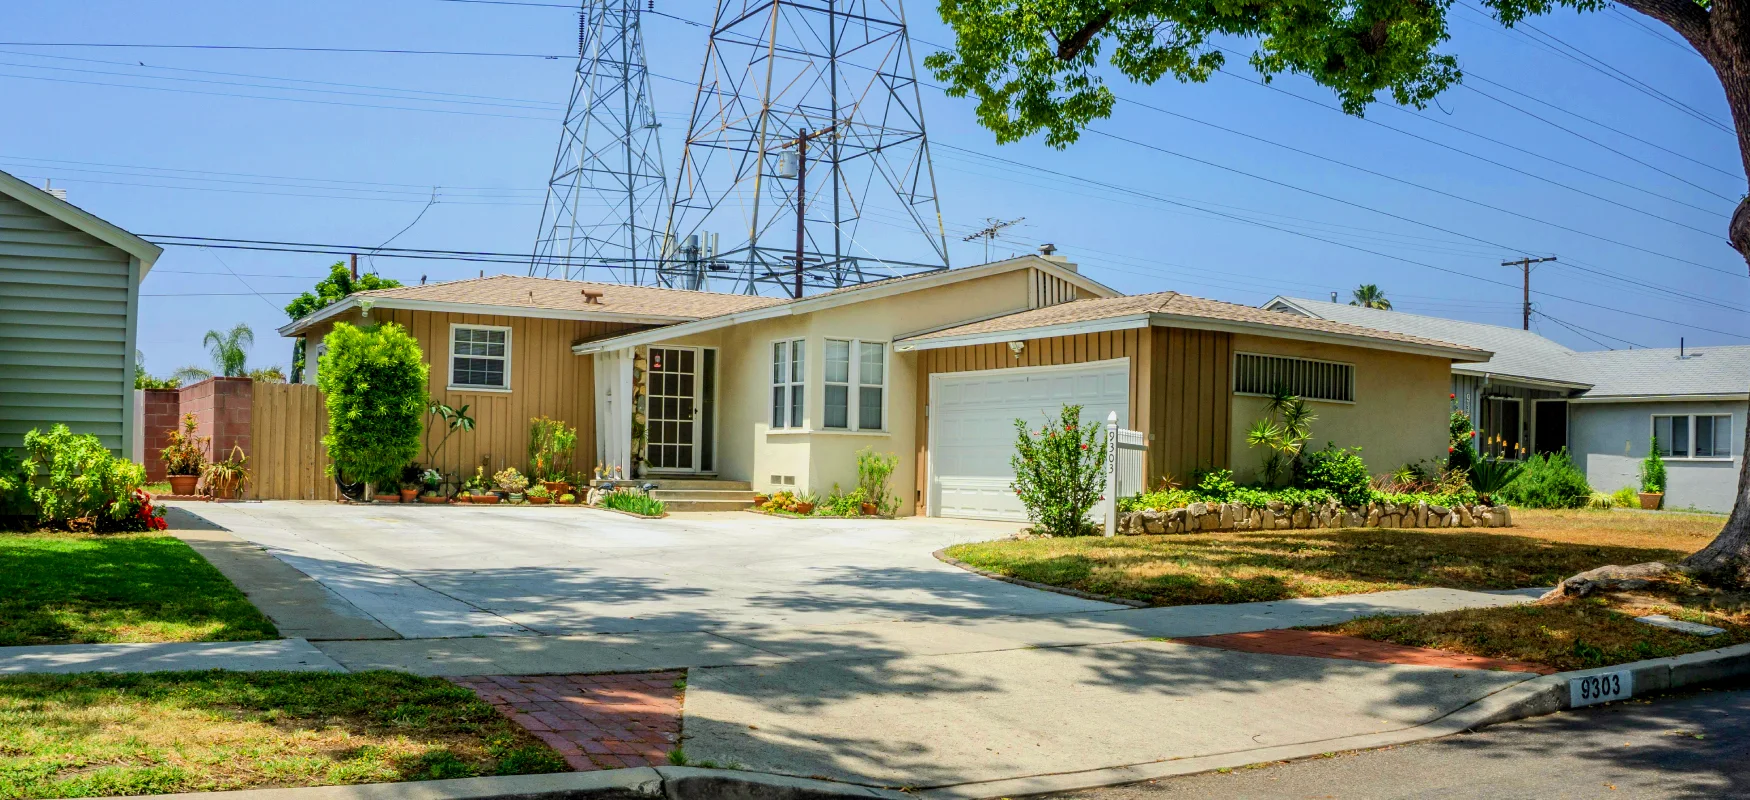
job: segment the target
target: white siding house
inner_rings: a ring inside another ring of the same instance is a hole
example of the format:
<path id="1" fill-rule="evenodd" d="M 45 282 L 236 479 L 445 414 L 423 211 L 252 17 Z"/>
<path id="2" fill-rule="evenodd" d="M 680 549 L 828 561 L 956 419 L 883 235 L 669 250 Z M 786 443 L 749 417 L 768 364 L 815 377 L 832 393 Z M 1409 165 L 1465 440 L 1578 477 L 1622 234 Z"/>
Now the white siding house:
<path id="1" fill-rule="evenodd" d="M 0 170 L 0 448 L 19 448 L 26 431 L 64 422 L 76 432 L 96 434 L 107 447 L 125 456 L 132 454 L 135 431 L 133 368 L 140 284 L 162 249 Z"/>

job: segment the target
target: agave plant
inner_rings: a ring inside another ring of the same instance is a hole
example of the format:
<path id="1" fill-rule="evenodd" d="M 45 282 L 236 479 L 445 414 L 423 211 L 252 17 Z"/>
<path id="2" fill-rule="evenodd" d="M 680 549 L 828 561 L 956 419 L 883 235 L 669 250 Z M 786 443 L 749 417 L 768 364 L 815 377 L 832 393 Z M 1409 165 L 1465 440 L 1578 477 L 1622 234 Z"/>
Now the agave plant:
<path id="1" fill-rule="evenodd" d="M 1266 402 L 1265 409 L 1268 416 L 1255 421 L 1245 435 L 1249 447 L 1263 447 L 1267 449 L 1261 468 L 1264 484 L 1273 484 L 1290 471 L 1310 438 L 1310 425 L 1317 419 L 1303 399 L 1279 388 Z"/>
<path id="2" fill-rule="evenodd" d="M 1483 457 L 1474 462 L 1470 468 L 1469 475 L 1471 486 L 1484 501 L 1503 490 L 1518 477 L 1523 468 L 1523 464 L 1494 457 Z"/>

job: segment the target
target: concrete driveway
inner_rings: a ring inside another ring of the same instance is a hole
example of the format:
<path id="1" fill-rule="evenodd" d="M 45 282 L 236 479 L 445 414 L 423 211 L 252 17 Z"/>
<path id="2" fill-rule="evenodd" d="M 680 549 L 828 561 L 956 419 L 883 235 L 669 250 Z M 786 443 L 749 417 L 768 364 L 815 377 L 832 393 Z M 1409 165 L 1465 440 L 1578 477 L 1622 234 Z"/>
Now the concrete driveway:
<path id="1" fill-rule="evenodd" d="M 947 520 L 797 520 L 744 513 L 688 514 L 650 521 L 581 508 L 491 508 L 345 505 L 307 502 L 269 502 L 241 504 L 186 504 L 182 509 L 265 550 L 320 583 L 340 613 L 367 617 L 406 638 L 716 630 L 765 627 L 810 627 L 890 620 L 971 618 L 1113 609 L 1117 606 L 1018 587 L 967 573 L 934 560 L 932 551 L 953 543 L 993 539 L 1016 530 L 1015 525 Z"/>

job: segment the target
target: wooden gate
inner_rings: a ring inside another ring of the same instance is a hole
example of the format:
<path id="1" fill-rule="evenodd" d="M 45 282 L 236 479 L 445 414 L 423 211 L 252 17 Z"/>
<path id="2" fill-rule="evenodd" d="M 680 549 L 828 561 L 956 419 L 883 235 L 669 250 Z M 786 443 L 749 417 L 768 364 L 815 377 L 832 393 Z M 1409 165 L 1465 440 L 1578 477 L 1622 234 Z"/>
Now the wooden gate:
<path id="1" fill-rule="evenodd" d="M 321 441 L 329 426 L 323 397 L 315 385 L 279 384 L 256 382 L 253 387 L 251 423 L 253 480 L 250 497 L 266 500 L 333 500 L 336 496 L 334 481 L 325 474 L 328 458 Z"/>

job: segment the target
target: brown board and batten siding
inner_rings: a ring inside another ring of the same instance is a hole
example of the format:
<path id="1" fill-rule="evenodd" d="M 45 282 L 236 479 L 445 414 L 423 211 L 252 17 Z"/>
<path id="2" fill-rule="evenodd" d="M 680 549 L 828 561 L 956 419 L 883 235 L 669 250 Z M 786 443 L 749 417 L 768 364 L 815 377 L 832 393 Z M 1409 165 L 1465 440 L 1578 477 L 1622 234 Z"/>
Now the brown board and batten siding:
<path id="1" fill-rule="evenodd" d="M 475 431 L 455 433 L 438 457 L 439 467 L 445 474 L 471 476 L 478 465 L 486 467 L 488 475 L 509 465 L 526 472 L 529 419 L 544 416 L 562 420 L 578 432 L 575 468 L 586 473 L 596 456 L 593 358 L 571 353 L 573 343 L 646 326 L 625 323 L 551 319 L 380 308 L 372 310 L 369 322 L 391 322 L 406 327 L 418 341 L 431 367 L 428 386 L 432 401 L 458 408 L 467 404 L 476 424 Z M 449 390 L 450 333 L 452 324 L 511 328 L 510 391 Z M 435 426 L 425 433 L 434 447 L 444 433 Z M 314 342 L 329 329 L 326 325 L 309 332 Z"/>
<path id="2" fill-rule="evenodd" d="M 1231 335 L 1219 332 L 1153 327 L 1037 339 L 1017 339 L 1027 344 L 1017 357 L 1004 342 L 917 351 L 917 396 L 916 484 L 920 505 L 928 495 L 928 398 L 930 375 L 1022 367 L 1052 366 L 1130 358 L 1130 427 L 1150 436 L 1146 480 L 1151 485 L 1165 475 L 1185 483 L 1196 469 L 1227 468 L 1232 395 L 1230 382 Z"/>

